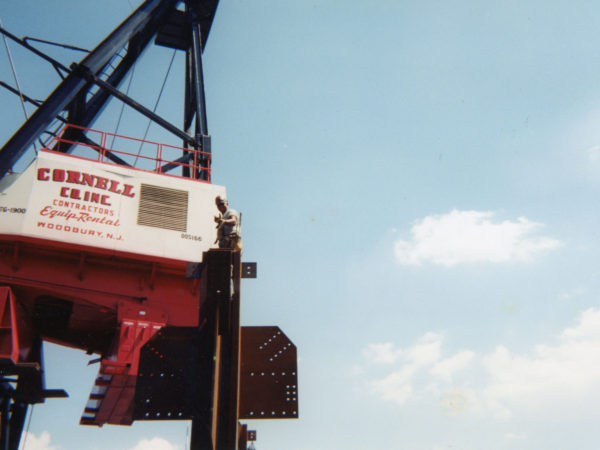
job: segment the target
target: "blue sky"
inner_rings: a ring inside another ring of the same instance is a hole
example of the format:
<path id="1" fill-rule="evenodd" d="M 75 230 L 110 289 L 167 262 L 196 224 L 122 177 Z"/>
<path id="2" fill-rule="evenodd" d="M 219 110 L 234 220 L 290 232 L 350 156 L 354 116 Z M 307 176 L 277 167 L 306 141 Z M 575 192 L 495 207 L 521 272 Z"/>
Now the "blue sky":
<path id="1" fill-rule="evenodd" d="M 600 279 L 597 199 L 600 193 L 600 29 L 597 25 L 600 5 L 585 1 L 472 2 L 460 1 L 221 0 L 204 56 L 209 131 L 213 138 L 214 182 L 226 186 L 231 205 L 244 213 L 244 261 L 258 261 L 259 278 L 244 282 L 242 321 L 248 325 L 279 325 L 298 347 L 300 415 L 298 420 L 253 422 L 260 450 L 403 449 L 596 449 L 600 436 L 595 419 L 600 415 Z M 130 428 L 107 426 L 100 430 L 77 426 L 96 371 L 83 353 L 47 346 L 47 387 L 68 389 L 70 400 L 51 400 L 34 408 L 26 449 L 184 449 L 188 424 L 137 424 Z M 0 4 L 0 19 L 11 32 L 94 48 L 138 3 L 132 0 L 76 1 L 6 0 Z M 148 51 L 135 71 L 130 95 L 152 108 L 172 51 Z M 22 87 L 32 97 L 44 98 L 58 81 L 55 74 L 10 45 Z M 5 141 L 23 121 L 17 97 L 0 91 L 0 140 Z M 180 124 L 181 67 L 173 70 L 157 112 Z M 147 123 L 125 110 L 121 133 L 141 137 Z M 109 107 L 94 128 L 114 131 L 119 106 Z M 4 48 L 0 49 L 0 79 L 13 84 Z M 149 138 L 177 143 L 152 126 Z M 62 62 L 69 63 L 80 56 L 58 52 Z"/>

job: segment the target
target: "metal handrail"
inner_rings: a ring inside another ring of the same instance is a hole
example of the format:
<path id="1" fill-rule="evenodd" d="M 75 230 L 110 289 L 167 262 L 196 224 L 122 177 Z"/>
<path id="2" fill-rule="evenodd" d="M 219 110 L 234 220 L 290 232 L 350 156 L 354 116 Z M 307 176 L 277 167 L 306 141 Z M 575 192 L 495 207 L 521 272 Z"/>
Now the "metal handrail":
<path id="1" fill-rule="evenodd" d="M 198 181 L 211 182 L 211 169 L 210 165 L 211 153 L 191 148 L 187 148 L 170 145 L 87 128 L 72 124 L 66 124 L 54 138 L 52 138 L 44 150 L 51 151 L 60 147 L 61 142 L 71 147 L 70 153 L 78 147 L 88 148 L 97 152 L 97 158 L 75 155 L 85 159 L 98 161 L 103 163 L 116 164 L 109 156 L 120 156 L 123 160 L 131 157 L 135 162 L 130 166 L 136 169 L 183 178 L 191 178 Z M 140 147 L 147 144 L 156 149 L 150 156 L 126 151 L 119 147 L 118 143 L 124 140 L 133 143 Z M 96 134 L 97 139 L 87 139 L 88 142 L 82 142 L 75 137 L 71 137 L 67 134 L 69 130 L 75 130 L 79 133 Z M 173 168 L 189 168 L 190 177 L 168 173 L 164 169 L 166 163 Z M 178 153 L 178 157 L 170 158 L 164 155 L 165 149 L 171 153 Z M 189 155 L 186 161 L 181 155 Z M 203 177 L 204 173 L 208 176 Z"/>

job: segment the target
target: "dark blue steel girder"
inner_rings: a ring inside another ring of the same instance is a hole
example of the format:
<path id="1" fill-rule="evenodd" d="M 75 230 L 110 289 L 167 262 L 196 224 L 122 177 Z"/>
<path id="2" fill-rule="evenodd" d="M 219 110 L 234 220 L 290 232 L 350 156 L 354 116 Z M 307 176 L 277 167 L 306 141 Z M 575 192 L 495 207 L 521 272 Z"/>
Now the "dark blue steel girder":
<path id="1" fill-rule="evenodd" d="M 77 65 L 72 66 L 73 70 L 67 76 L 33 114 L 9 140 L 0 151 L 0 179 L 4 176 L 61 111 L 69 110 L 68 122 L 86 127 L 91 124 L 104 107 L 110 96 L 115 96 L 184 140 L 185 143 L 198 145 L 198 136 L 194 139 L 168 122 L 118 91 L 116 87 L 124 78 L 136 60 L 158 30 L 176 10 L 179 0 L 147 0 Z M 205 44 L 219 0 L 187 0 L 187 9 L 193 23 L 202 25 L 201 48 Z M 127 45 L 127 53 L 105 81 L 97 76 L 115 55 Z M 201 128 L 201 136 L 206 134 L 204 97 L 200 95 L 193 100 L 198 104 L 195 112 L 202 111 L 200 119 L 205 122 Z M 91 86 L 91 82 L 102 87 L 88 102 L 84 100 Z M 201 81 L 201 73 L 195 79 Z"/>

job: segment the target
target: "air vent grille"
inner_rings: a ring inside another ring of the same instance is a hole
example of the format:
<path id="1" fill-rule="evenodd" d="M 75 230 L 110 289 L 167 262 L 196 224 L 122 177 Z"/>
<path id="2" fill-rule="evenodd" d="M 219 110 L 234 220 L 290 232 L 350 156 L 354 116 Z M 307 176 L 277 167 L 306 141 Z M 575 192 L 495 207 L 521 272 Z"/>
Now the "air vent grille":
<path id="1" fill-rule="evenodd" d="M 159 228 L 184 232 L 187 231 L 188 193 L 187 191 L 155 186 L 142 183 L 138 213 L 137 224 L 142 225 Z"/>

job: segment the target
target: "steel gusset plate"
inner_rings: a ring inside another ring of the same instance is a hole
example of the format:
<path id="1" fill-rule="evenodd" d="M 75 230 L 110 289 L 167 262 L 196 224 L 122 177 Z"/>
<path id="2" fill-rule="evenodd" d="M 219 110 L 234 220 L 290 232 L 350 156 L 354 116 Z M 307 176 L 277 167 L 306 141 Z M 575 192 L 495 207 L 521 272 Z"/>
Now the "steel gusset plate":
<path id="1" fill-rule="evenodd" d="M 241 328 L 241 357 L 239 418 L 244 419 L 271 419 L 298 418 L 297 353 L 296 347 L 286 335 L 276 326 L 250 327 L 246 326 Z"/>
<path id="2" fill-rule="evenodd" d="M 196 327 L 165 327 L 156 334 L 141 350 L 135 397 L 134 420 L 178 420 L 191 419 L 196 414 L 201 413 L 209 408 L 209 401 L 202 396 L 210 396 L 210 385 L 206 385 L 206 379 L 210 381 L 212 354 L 201 354 Z"/>

